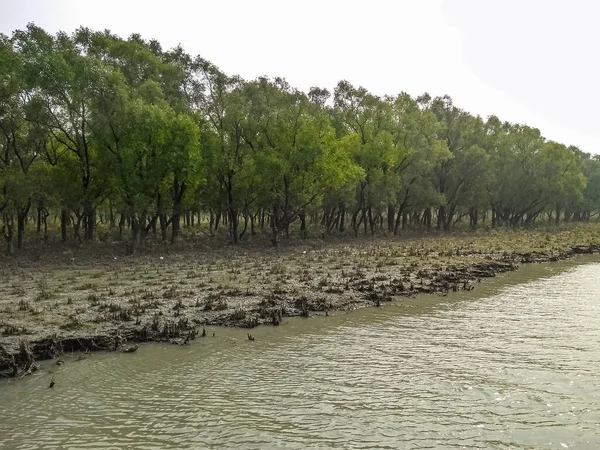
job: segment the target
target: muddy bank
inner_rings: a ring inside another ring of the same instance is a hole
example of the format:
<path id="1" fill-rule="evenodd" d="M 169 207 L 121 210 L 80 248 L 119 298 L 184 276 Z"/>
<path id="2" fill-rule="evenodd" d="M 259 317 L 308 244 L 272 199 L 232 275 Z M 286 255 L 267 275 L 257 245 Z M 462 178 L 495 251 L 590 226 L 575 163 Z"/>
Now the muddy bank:
<path id="1" fill-rule="evenodd" d="M 564 260 L 574 255 L 600 253 L 600 245 L 587 243 L 568 247 L 555 245 L 546 250 L 486 252 L 482 246 L 446 239 L 429 245 L 410 243 L 361 243 L 354 245 L 297 248 L 286 252 L 253 252 L 218 255 L 155 255 L 141 259 L 114 258 L 110 263 L 96 267 L 88 261 L 66 264 L 62 267 L 4 268 L 1 274 L 5 282 L 0 294 L 0 373 L 4 376 L 22 376 L 36 369 L 35 361 L 60 357 L 62 353 L 130 350 L 133 342 L 158 341 L 182 345 L 205 336 L 204 326 L 221 326 L 251 328 L 260 325 L 281 325 L 286 318 L 349 310 L 371 306 L 380 306 L 396 297 L 411 297 L 421 294 L 444 294 L 451 291 L 473 290 L 481 280 L 504 272 L 516 270 L 520 264 Z"/>

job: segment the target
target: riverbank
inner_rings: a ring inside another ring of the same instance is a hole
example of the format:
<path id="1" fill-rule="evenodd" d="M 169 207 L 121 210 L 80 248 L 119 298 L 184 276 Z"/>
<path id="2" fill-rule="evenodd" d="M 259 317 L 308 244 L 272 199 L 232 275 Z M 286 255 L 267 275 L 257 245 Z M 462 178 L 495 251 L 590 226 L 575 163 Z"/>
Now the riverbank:
<path id="1" fill-rule="evenodd" d="M 159 249 L 146 255 L 125 257 L 119 252 L 104 248 L 100 251 L 88 248 L 67 251 L 50 258 L 3 260 L 0 271 L 4 282 L 0 288 L 0 372 L 6 376 L 21 376 L 36 368 L 35 361 L 58 357 L 61 353 L 106 350 L 122 350 L 126 342 L 161 341 L 184 344 L 201 337 L 203 326 L 254 327 L 258 325 L 280 325 L 289 317 L 305 316 L 382 305 L 394 298 L 475 289 L 480 281 L 506 271 L 516 270 L 520 264 L 565 260 L 575 254 L 600 253 L 600 225 L 588 224 L 561 231 L 501 231 L 393 239 L 382 238 L 328 242 L 312 240 L 277 250 L 241 247 L 207 251 Z"/>

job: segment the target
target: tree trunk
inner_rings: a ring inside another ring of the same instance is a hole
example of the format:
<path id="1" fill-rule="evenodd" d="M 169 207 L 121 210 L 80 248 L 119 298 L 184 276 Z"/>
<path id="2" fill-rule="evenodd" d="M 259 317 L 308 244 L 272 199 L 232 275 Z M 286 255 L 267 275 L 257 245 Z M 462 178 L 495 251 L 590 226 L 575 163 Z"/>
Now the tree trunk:
<path id="1" fill-rule="evenodd" d="M 175 244 L 180 233 L 180 229 L 181 213 L 178 211 L 174 210 L 171 219 L 171 245 Z"/>
<path id="2" fill-rule="evenodd" d="M 344 203 L 340 202 L 339 209 L 340 207 L 340 214 L 339 231 L 340 233 L 344 233 L 345 229 L 345 218 L 346 214 L 345 205 Z"/>
<path id="3" fill-rule="evenodd" d="M 431 208 L 427 208 L 424 213 L 424 218 L 426 225 L 427 230 L 430 231 L 431 231 L 432 225 L 432 213 Z"/>
<path id="4" fill-rule="evenodd" d="M 241 241 L 247 230 L 248 223 L 249 219 L 249 214 L 247 211 L 244 215 L 244 224 L 243 229 L 240 234 L 239 237 L 239 241 Z"/>
<path id="5" fill-rule="evenodd" d="M 181 206 L 183 196 L 186 190 L 186 183 L 179 183 L 176 177 L 173 182 L 173 211 L 171 219 L 171 245 L 175 244 L 179 236 L 180 232 L 180 222 L 182 213 Z"/>
<path id="6" fill-rule="evenodd" d="M 67 240 L 67 230 L 68 214 L 66 210 L 65 209 L 61 209 L 61 239 L 64 244 Z"/>
<path id="7" fill-rule="evenodd" d="M 394 235 L 398 235 L 399 229 L 400 231 L 401 220 L 404 208 L 404 204 L 401 204 L 398 209 L 398 211 L 395 217 L 394 230 L 393 228 Z"/>
<path id="8" fill-rule="evenodd" d="M 238 245 L 238 214 L 234 206 L 234 201 L 232 181 L 233 175 L 229 172 L 226 184 L 228 203 L 228 212 L 230 221 L 231 237 L 232 235 L 234 245 Z"/>
<path id="9" fill-rule="evenodd" d="M 441 231 L 445 227 L 446 219 L 446 211 L 445 206 L 440 206 L 438 212 L 437 229 Z"/>
<path id="10" fill-rule="evenodd" d="M 120 215 L 118 227 L 119 227 L 119 236 L 121 239 L 122 235 L 123 229 L 125 227 L 126 223 L 126 215 L 123 213 L 120 214 Z"/>
<path id="11" fill-rule="evenodd" d="M 370 232 L 371 230 L 371 235 L 374 235 L 375 233 L 375 220 L 374 220 L 371 207 L 369 207 L 367 212 L 367 216 L 369 224 Z"/>
<path id="12" fill-rule="evenodd" d="M 221 209 L 219 209 L 216 214 L 214 229 L 215 233 L 218 230 L 222 214 Z"/>
<path id="13" fill-rule="evenodd" d="M 469 217 L 470 215 L 470 227 L 473 229 L 477 228 L 478 222 L 478 209 L 474 207 L 473 206 L 470 210 Z"/>
<path id="14" fill-rule="evenodd" d="M 162 195 L 158 192 L 156 198 L 156 210 L 158 217 L 159 225 L 161 233 L 161 239 L 163 242 L 167 240 L 167 228 L 168 226 L 166 214 L 165 215 L 162 199 Z"/>
<path id="15" fill-rule="evenodd" d="M 255 224 L 255 219 L 258 213 L 256 214 L 250 214 L 250 219 L 251 235 L 254 236 L 256 235 Z"/>
<path id="16" fill-rule="evenodd" d="M 38 206 L 37 211 L 36 231 L 36 232 L 38 235 L 41 231 L 42 213 L 42 206 Z"/>
<path id="17" fill-rule="evenodd" d="M 48 211 L 44 209 L 42 220 L 43 220 L 44 230 L 44 242 L 47 243 L 48 239 L 48 228 L 47 219 L 49 215 L 49 213 Z"/>
<path id="18" fill-rule="evenodd" d="M 111 228 L 114 228 L 116 224 L 114 211 L 113 206 L 111 201 L 109 199 L 109 219 Z"/>
<path id="19" fill-rule="evenodd" d="M 17 248 L 20 249 L 22 248 L 24 234 L 25 222 L 29 211 L 32 204 L 28 201 L 27 207 L 23 208 L 19 208 L 17 214 Z"/>
<path id="20" fill-rule="evenodd" d="M 20 211 L 17 215 L 17 249 L 21 249 L 22 248 L 24 232 L 25 220 L 25 215 L 21 212 Z"/>
<path id="21" fill-rule="evenodd" d="M 78 214 L 77 215 L 77 219 L 73 224 L 73 230 L 74 238 L 76 241 L 81 243 L 80 229 L 83 216 Z"/>
<path id="22" fill-rule="evenodd" d="M 300 230 L 302 239 L 306 239 L 306 216 L 304 212 L 300 212 L 298 216 L 301 222 Z"/>
<path id="23" fill-rule="evenodd" d="M 131 242 L 127 250 L 127 254 L 135 254 L 141 242 L 142 232 L 142 224 L 136 219 L 138 218 L 131 216 L 131 227 L 132 237 Z"/>
<path id="24" fill-rule="evenodd" d="M 88 200 L 84 204 L 85 231 L 84 238 L 88 241 L 92 241 L 94 238 L 95 226 L 95 222 L 96 218 L 95 209 Z"/>
<path id="25" fill-rule="evenodd" d="M 14 226 L 13 217 L 8 217 L 10 218 L 5 218 L 5 223 L 3 227 L 3 232 L 4 236 L 7 246 L 7 251 L 10 256 L 14 253 L 13 236 L 13 228 Z"/>
<path id="26" fill-rule="evenodd" d="M 272 235 L 271 242 L 274 247 L 278 246 L 279 237 L 278 216 L 278 206 L 274 204 L 271 217 L 271 225 Z"/>
<path id="27" fill-rule="evenodd" d="M 388 232 L 392 234 L 395 230 L 394 224 L 395 212 L 394 205 L 390 204 L 389 203 L 387 212 Z"/>

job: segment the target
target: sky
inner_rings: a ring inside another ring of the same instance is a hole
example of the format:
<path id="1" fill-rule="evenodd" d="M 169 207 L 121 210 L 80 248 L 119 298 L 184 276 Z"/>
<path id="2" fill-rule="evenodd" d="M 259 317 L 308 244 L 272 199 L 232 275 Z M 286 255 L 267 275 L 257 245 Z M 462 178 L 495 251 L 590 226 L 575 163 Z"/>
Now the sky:
<path id="1" fill-rule="evenodd" d="M 483 117 L 494 114 L 502 120 L 538 127 L 548 139 L 575 146 L 589 153 L 600 153 L 600 59 L 598 55 L 600 28 L 594 23 L 600 15 L 600 3 L 595 0 L 297 0 L 162 0 L 0 0 L 0 32 L 8 35 L 32 22 L 53 33 L 60 30 L 70 32 L 82 25 L 97 30 L 108 29 L 124 38 L 136 32 L 148 39 L 157 39 L 166 49 L 181 44 L 188 53 L 206 58 L 228 73 L 251 79 L 264 75 L 285 77 L 293 86 L 306 90 L 312 86 L 327 87 L 331 92 L 339 80 L 345 79 L 378 95 L 406 92 L 414 96 L 427 92 L 433 96 L 449 94 L 457 106 Z"/>

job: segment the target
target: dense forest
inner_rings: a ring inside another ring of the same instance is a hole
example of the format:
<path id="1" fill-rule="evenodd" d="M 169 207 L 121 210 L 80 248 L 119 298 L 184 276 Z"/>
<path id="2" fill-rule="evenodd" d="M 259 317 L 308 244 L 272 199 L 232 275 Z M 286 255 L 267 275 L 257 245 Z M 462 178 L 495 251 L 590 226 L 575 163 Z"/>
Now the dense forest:
<path id="1" fill-rule="evenodd" d="M 180 47 L 165 51 L 158 42 L 133 35 L 126 40 L 110 33 L 81 28 L 72 34 L 50 34 L 33 24 L 9 36 L 0 35 L 0 225 L 10 253 L 22 247 L 25 231 L 48 238 L 48 228 L 59 230 L 62 241 L 96 240 L 98 224 L 130 241 L 132 251 L 150 235 L 175 243 L 183 225 L 205 227 L 211 233 L 226 228 L 234 244 L 264 229 L 274 245 L 289 232 L 304 236 L 312 225 L 324 233 L 400 233 L 403 229 L 451 230 L 456 226 L 525 226 L 538 221 L 589 220 L 600 212 L 600 159 L 572 147 L 545 139 L 536 128 L 472 115 L 453 104 L 451 97 L 411 96 L 405 93 L 381 97 L 341 80 L 332 92 L 315 86 L 307 94 L 292 87 L 283 79 L 263 77 L 251 81 L 225 74 L 209 61 L 189 55 Z"/>

